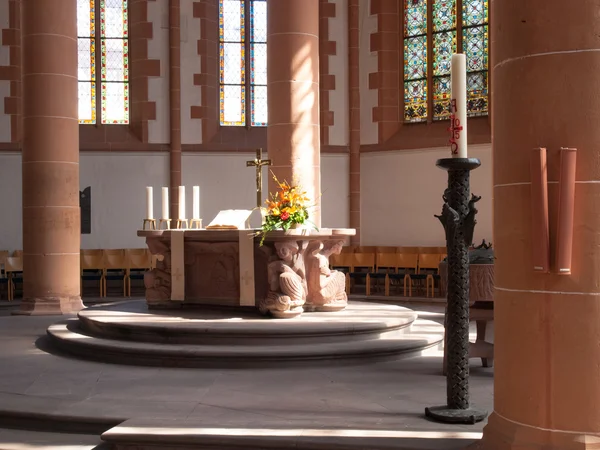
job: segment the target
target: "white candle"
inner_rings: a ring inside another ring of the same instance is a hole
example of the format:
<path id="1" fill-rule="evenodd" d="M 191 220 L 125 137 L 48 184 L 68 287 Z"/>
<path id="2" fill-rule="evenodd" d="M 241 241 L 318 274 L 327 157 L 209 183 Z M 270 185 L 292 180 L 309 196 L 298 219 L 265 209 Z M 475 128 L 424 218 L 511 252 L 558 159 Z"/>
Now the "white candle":
<path id="1" fill-rule="evenodd" d="M 200 219 L 200 191 L 199 186 L 193 186 L 193 215 L 192 219 Z"/>
<path id="2" fill-rule="evenodd" d="M 453 54 L 451 61 L 451 137 L 450 141 L 452 157 L 461 158 L 467 158 L 467 100 L 466 77 L 466 58 L 465 54 Z"/>
<path id="3" fill-rule="evenodd" d="M 154 219 L 153 208 L 153 187 L 146 187 L 147 203 L 147 208 L 146 219 Z"/>
<path id="4" fill-rule="evenodd" d="M 162 219 L 167 220 L 169 219 L 169 188 L 167 187 L 162 187 Z"/>
<path id="5" fill-rule="evenodd" d="M 185 196 L 185 186 L 179 186 L 179 220 L 184 220 L 186 219 Z"/>

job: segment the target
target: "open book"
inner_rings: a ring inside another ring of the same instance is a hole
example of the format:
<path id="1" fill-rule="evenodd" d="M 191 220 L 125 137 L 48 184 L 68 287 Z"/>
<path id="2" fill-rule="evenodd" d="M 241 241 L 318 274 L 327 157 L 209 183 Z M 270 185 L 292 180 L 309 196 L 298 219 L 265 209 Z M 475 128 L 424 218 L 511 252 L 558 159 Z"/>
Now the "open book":
<path id="1" fill-rule="evenodd" d="M 205 229 L 220 229 L 225 230 L 246 229 L 248 220 L 253 210 L 221 210 L 213 220 Z"/>

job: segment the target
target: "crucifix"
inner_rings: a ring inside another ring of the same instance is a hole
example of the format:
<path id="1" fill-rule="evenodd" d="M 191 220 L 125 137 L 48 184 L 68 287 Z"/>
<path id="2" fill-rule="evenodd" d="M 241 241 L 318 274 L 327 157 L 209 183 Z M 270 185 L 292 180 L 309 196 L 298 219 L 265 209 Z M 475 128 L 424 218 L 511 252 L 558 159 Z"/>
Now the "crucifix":
<path id="1" fill-rule="evenodd" d="M 246 167 L 256 167 L 256 187 L 257 203 L 257 207 L 261 207 L 262 203 L 262 166 L 270 166 L 272 163 L 270 159 L 262 160 L 262 149 L 256 149 L 256 158 L 252 161 L 246 161 Z"/>

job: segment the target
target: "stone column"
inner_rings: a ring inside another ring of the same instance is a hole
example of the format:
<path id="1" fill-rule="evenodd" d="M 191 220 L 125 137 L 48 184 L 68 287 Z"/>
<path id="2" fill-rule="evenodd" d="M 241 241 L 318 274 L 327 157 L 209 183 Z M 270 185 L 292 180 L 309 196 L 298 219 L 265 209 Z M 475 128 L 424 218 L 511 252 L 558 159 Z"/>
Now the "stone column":
<path id="1" fill-rule="evenodd" d="M 348 46 L 349 58 L 348 62 L 349 90 L 349 164 L 350 216 L 349 227 L 356 229 L 356 235 L 351 237 L 351 245 L 360 245 L 360 213 L 361 209 L 360 196 L 360 141 L 361 137 L 360 120 L 360 94 L 359 79 L 360 75 L 359 56 L 360 37 L 359 24 L 359 0 L 348 0 Z"/>
<path id="2" fill-rule="evenodd" d="M 278 0 L 267 2 L 267 14 L 268 102 L 268 110 L 267 151 L 272 163 L 271 169 L 280 180 L 284 179 L 302 186 L 316 206 L 310 210 L 311 220 L 319 228 L 321 224 L 320 197 L 320 150 L 319 103 L 319 0 Z M 269 191 L 273 192 L 277 189 L 269 175 Z"/>
<path id="3" fill-rule="evenodd" d="M 80 219 L 79 196 L 79 155 L 76 2 L 72 0 L 22 0 L 23 110 L 22 178 L 24 277 L 24 296 L 20 314 L 56 314 L 76 312 L 83 307 L 80 295 Z"/>
<path id="4" fill-rule="evenodd" d="M 492 113 L 494 156 L 494 228 L 496 254 L 495 273 L 495 352 L 494 409 L 478 448 L 498 450 L 556 449 L 567 450 L 600 448 L 600 305 L 600 128 L 597 121 L 600 116 L 600 42 L 599 0 L 582 0 L 568 3 L 558 0 L 549 0 L 542 3 L 517 0 L 491 0 L 494 100 Z M 559 148 L 566 147 L 578 148 L 576 178 L 572 275 L 539 274 L 533 272 L 532 249 L 530 155 L 534 147 L 548 148 L 551 255 L 556 251 L 556 241 Z"/>
<path id="5" fill-rule="evenodd" d="M 181 141 L 181 66 L 180 43 L 181 39 L 180 24 L 180 0 L 169 0 L 169 64 L 170 68 L 169 72 L 170 96 L 170 188 L 170 217 L 175 220 L 178 216 L 179 208 L 179 195 L 178 188 L 182 183 L 182 175 L 181 168 L 182 164 Z M 191 195 L 191 190 L 190 193 L 186 192 L 186 195 Z"/>

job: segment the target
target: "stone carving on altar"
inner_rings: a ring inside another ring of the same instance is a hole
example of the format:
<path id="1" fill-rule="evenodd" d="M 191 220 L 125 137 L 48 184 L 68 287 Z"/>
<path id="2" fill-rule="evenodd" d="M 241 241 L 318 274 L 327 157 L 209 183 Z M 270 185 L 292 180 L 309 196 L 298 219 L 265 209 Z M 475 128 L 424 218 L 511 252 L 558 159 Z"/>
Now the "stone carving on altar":
<path id="1" fill-rule="evenodd" d="M 170 249 L 167 242 L 156 239 L 147 239 L 147 244 L 152 255 L 156 255 L 159 257 L 155 268 L 149 271 L 144 274 L 144 283 L 146 290 L 146 298 L 148 306 L 152 308 L 165 308 L 172 307 L 177 304 L 170 301 L 171 297 L 171 258 Z"/>
<path id="2" fill-rule="evenodd" d="M 239 299 L 239 262 L 238 258 L 239 250 L 238 244 L 234 242 L 185 242 L 185 270 L 186 276 L 185 280 L 186 286 L 187 300 L 194 300 L 193 292 L 197 298 L 229 299 L 233 301 Z"/>
<path id="3" fill-rule="evenodd" d="M 276 254 L 268 265 L 268 275 L 269 289 L 267 295 L 259 301 L 259 311 L 263 314 L 269 314 L 277 318 L 290 318 L 298 316 L 304 311 L 303 307 L 305 303 L 308 290 L 304 258 L 307 246 L 307 241 L 287 241 L 274 243 Z"/>
<path id="4" fill-rule="evenodd" d="M 308 311 L 324 311 L 328 312 L 344 310 L 348 303 L 346 291 L 346 277 L 344 273 L 330 269 L 329 258 L 332 254 L 340 254 L 345 241 L 343 240 L 330 240 L 325 242 L 317 241 L 311 242 L 305 264 L 309 291 L 305 308 Z"/>

